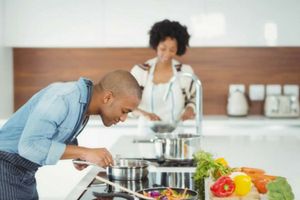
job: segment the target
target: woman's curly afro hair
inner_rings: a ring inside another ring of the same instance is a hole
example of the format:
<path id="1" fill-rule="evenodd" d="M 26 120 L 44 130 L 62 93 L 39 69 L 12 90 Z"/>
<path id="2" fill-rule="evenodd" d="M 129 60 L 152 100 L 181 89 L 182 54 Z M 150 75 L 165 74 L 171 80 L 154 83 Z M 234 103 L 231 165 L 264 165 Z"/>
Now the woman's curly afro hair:
<path id="1" fill-rule="evenodd" d="M 178 22 L 176 21 L 172 21 L 165 19 L 165 20 L 155 23 L 152 27 L 150 31 L 149 30 L 150 38 L 149 43 L 152 48 L 156 50 L 158 45 L 161 41 L 163 41 L 168 37 L 173 38 L 171 39 L 176 39 L 177 43 L 177 50 L 176 55 L 180 56 L 184 54 L 185 54 L 186 50 L 189 45 L 189 40 L 190 36 L 188 32 L 187 31 L 187 27 L 182 25 Z"/>

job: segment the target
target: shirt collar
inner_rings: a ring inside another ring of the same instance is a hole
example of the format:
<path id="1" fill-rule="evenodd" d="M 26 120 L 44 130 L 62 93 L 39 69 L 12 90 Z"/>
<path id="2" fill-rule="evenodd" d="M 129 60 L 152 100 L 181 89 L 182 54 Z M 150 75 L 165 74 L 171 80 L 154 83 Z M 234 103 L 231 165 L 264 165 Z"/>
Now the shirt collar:
<path id="1" fill-rule="evenodd" d="M 80 94 L 80 98 L 79 102 L 82 103 L 88 103 L 88 99 L 91 97 L 87 95 L 92 95 L 88 93 L 90 92 L 88 91 L 91 91 L 91 87 L 93 87 L 93 82 L 90 80 L 86 78 L 80 77 L 78 81 L 77 82 L 78 88 L 79 86 Z"/>

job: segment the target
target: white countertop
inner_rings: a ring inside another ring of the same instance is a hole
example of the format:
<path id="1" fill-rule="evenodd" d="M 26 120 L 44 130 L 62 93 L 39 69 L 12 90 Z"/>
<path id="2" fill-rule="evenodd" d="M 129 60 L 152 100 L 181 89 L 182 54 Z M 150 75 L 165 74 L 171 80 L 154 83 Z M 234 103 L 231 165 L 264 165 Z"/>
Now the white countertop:
<path id="1" fill-rule="evenodd" d="M 201 148 L 202 149 L 213 154 L 215 158 L 220 157 L 224 157 L 228 162 L 231 167 L 248 167 L 259 168 L 265 170 L 267 174 L 286 177 L 293 190 L 296 199 L 300 199 L 300 162 L 298 158 L 300 153 L 300 136 L 289 135 L 285 136 L 280 135 L 274 136 L 259 136 L 253 137 L 244 135 L 238 136 L 212 136 L 208 135 L 203 137 Z M 195 167 L 175 167 L 151 168 L 150 166 L 149 171 L 178 172 L 191 172 L 195 171 Z M 82 183 L 77 187 L 75 187 L 72 192 L 76 190 L 78 195 Z M 89 175 L 90 179 L 90 183 L 93 180 L 93 176 Z M 85 184 L 89 181 L 85 178 Z"/>
<path id="2" fill-rule="evenodd" d="M 258 115 L 254 115 L 243 117 L 231 117 L 224 115 L 205 115 L 207 116 L 203 116 L 203 125 L 207 124 L 216 123 L 220 124 L 224 123 L 229 124 L 234 123 L 235 125 L 240 124 L 254 124 L 269 125 L 276 124 L 295 125 L 299 125 L 300 127 L 300 118 L 269 118 L 264 116 Z M 125 122 L 121 122 L 115 126 L 133 126 L 137 125 L 138 121 L 138 119 L 134 118 L 128 118 Z M 97 116 L 92 116 L 89 121 L 89 125 L 98 125 L 96 126 L 102 125 L 102 124 Z M 194 120 L 188 120 L 183 123 L 185 125 L 194 125 Z"/>
<path id="3" fill-rule="evenodd" d="M 264 169 L 269 174 L 277 175 L 287 177 L 294 191 L 296 199 L 300 199 L 300 162 L 298 158 L 300 154 L 300 119 L 271 119 L 260 116 L 252 116 L 239 118 L 223 116 L 205 116 L 203 120 L 203 139 L 201 149 L 212 153 L 217 157 L 225 157 L 228 161 L 230 165 L 235 167 L 242 166 L 256 167 Z M 81 145 L 86 146 L 102 146 L 106 147 L 113 153 L 122 153 L 122 155 L 130 157 L 137 157 L 136 153 L 140 151 L 147 151 L 153 148 L 152 144 L 134 146 L 132 143 L 133 138 L 140 135 L 136 132 L 138 120 L 134 119 L 130 119 L 111 128 L 107 128 L 102 125 L 99 119 L 92 117 L 85 131 L 80 135 Z M 40 200 L 54 200 L 66 199 L 67 195 L 79 184 L 82 179 L 86 180 L 92 177 L 91 173 L 92 167 L 82 171 L 75 170 L 71 161 L 59 161 L 58 165 L 41 167 L 37 174 L 38 191 L 40 195 Z M 188 121 L 183 124 L 187 129 L 193 128 L 193 121 Z M 0 126 L 6 121 L 0 120 Z"/>
<path id="4" fill-rule="evenodd" d="M 234 125 L 245 124 L 272 125 L 276 124 L 285 125 L 295 125 L 300 126 L 300 117 L 298 118 L 270 118 L 260 115 L 252 115 L 244 117 L 231 117 L 224 115 L 207 115 L 203 116 L 203 125 L 214 123 L 221 124 L 225 123 L 226 124 L 231 124 L 233 123 Z M 138 119 L 134 118 L 128 118 L 125 122 L 121 122 L 115 126 L 118 126 L 116 127 L 125 126 L 136 126 L 138 123 Z M 91 116 L 91 117 L 88 123 L 91 126 L 103 126 L 102 122 L 101 121 L 98 116 Z M 194 124 L 194 120 L 189 120 L 182 123 L 185 125 L 192 125 Z M 7 119 L 0 119 L 0 127 L 4 124 Z"/>

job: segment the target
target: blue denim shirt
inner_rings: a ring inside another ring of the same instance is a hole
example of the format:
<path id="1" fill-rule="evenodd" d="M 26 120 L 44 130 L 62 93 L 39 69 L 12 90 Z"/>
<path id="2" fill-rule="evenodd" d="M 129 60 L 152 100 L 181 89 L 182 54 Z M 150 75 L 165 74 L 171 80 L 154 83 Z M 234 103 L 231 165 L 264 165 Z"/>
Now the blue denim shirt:
<path id="1" fill-rule="evenodd" d="M 40 165 L 47 165 L 56 164 L 64 152 L 66 147 L 66 141 L 70 141 L 80 128 L 81 123 L 89 102 L 91 95 L 92 82 L 81 77 L 77 82 L 54 83 L 43 89 L 37 93 L 25 104 L 16 112 L 12 116 L 3 126 L 0 130 L 0 150 L 12 153 L 16 153 L 27 159 Z"/>

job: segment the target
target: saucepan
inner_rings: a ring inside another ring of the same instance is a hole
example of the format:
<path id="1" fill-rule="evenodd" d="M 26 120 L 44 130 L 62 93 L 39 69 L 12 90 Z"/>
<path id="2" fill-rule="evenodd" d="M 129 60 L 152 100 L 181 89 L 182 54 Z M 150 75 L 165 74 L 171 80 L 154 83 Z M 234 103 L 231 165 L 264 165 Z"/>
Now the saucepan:
<path id="1" fill-rule="evenodd" d="M 129 159 L 119 158 L 115 160 L 114 161 L 114 165 L 110 166 L 106 168 L 107 172 L 107 176 L 108 175 L 110 179 L 115 180 L 134 181 L 141 180 L 147 178 L 148 172 L 148 167 L 150 163 L 149 161 L 137 159 Z M 95 167 L 95 164 L 82 160 L 73 160 L 73 163 L 90 165 L 94 165 Z"/>
<path id="2" fill-rule="evenodd" d="M 155 155 L 158 160 L 162 162 L 166 160 L 177 161 L 184 161 L 184 162 L 193 160 L 193 154 L 199 150 L 200 150 L 201 144 L 201 135 L 197 134 L 183 133 L 157 133 L 156 135 L 155 133 L 155 138 L 148 140 L 135 140 L 132 142 L 137 143 L 153 143 L 155 148 Z"/>
<path id="3" fill-rule="evenodd" d="M 153 140 L 155 145 L 156 157 L 161 160 L 170 160 L 183 161 L 192 160 L 193 158 L 193 154 L 199 150 L 200 148 L 201 136 L 197 134 L 181 133 L 180 134 L 164 133 L 165 134 L 159 133 L 161 134 L 156 134 L 156 138 Z"/>
<path id="4" fill-rule="evenodd" d="M 148 170 L 149 162 L 144 160 L 134 159 L 125 159 L 121 158 L 116 160 L 115 159 L 114 165 L 107 168 L 107 173 L 111 179 L 116 180 L 141 180 L 146 178 L 148 174 Z"/>

